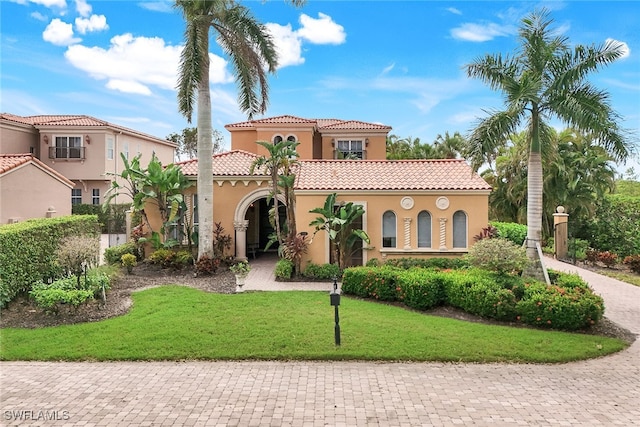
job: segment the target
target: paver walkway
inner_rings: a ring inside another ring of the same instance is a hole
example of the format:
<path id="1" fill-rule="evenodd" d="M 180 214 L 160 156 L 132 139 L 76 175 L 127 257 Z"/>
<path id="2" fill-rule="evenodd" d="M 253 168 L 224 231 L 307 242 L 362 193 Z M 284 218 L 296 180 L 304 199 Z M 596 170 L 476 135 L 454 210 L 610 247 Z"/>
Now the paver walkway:
<path id="1" fill-rule="evenodd" d="M 42 363 L 12 362 L 0 363 L 0 425 L 145 426 L 449 426 L 459 425 L 496 426 L 532 425 L 551 426 L 640 426 L 640 341 L 636 341 L 629 349 L 614 355 L 588 361 L 556 365 L 420 363 L 302 362 L 216 362 Z M 640 288 L 550 260 L 549 265 L 555 269 L 578 271 L 605 300 L 608 318 L 640 335 Z M 248 289 L 287 286 L 295 288 L 301 284 L 272 284 L 259 268 L 254 268 Z"/>

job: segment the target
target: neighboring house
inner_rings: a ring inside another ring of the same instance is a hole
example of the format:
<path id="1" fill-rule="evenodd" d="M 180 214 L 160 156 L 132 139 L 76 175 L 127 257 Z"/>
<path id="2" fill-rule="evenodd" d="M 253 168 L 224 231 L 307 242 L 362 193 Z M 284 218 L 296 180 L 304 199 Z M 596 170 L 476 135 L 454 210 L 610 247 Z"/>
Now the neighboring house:
<path id="1" fill-rule="evenodd" d="M 391 128 L 383 125 L 353 121 L 304 119 L 291 116 L 280 116 L 225 126 L 231 133 L 231 152 L 213 155 L 214 187 L 213 200 L 214 222 L 219 222 L 233 238 L 234 253 L 239 260 L 250 257 L 265 246 L 272 228 L 269 222 L 267 198 L 270 192 L 270 177 L 262 174 L 250 175 L 248 170 L 255 159 L 268 153 L 256 141 L 275 142 L 288 139 L 298 141 L 299 167 L 296 171 L 296 215 L 298 231 L 313 235 L 314 230 L 307 225 L 318 215 L 309 213 L 311 209 L 322 207 L 327 196 L 335 191 L 339 200 L 363 205 L 365 213 L 359 226 L 372 238 L 369 247 L 357 250 L 351 258 L 351 265 L 365 264 L 371 258 L 442 256 L 465 254 L 473 243 L 473 236 L 480 233 L 488 222 L 488 196 L 492 188 L 462 160 L 386 160 L 386 137 Z M 325 232 L 319 232 L 313 238 L 303 262 L 312 261 L 319 264 L 331 262 L 330 242 Z M 186 196 L 191 221 L 197 225 L 197 191 L 195 186 L 198 172 L 198 161 L 194 159 L 179 163 L 185 175 L 195 183 Z M 359 159 L 339 160 L 339 150 Z M 153 228 L 160 229 L 156 217 Z"/>
<path id="2" fill-rule="evenodd" d="M 154 152 L 163 164 L 173 163 L 176 145 L 172 142 L 85 115 L 58 115 L 30 116 L 24 117 L 2 112 L 0 116 L 0 154 L 30 153 L 49 167 L 73 182 L 74 186 L 67 195 L 71 204 L 101 204 L 105 194 L 114 179 L 113 174 L 121 173 L 124 166 L 120 153 L 130 160 L 141 152 L 141 166 L 146 166 Z M 28 187 L 22 187 L 23 193 L 27 198 L 30 191 Z M 127 203 L 131 200 L 118 200 L 119 203 Z"/>
<path id="3" fill-rule="evenodd" d="M 0 224 L 14 223 L 27 219 L 71 215 L 71 201 L 69 197 L 70 191 L 75 184 L 30 154 L 0 154 Z"/>

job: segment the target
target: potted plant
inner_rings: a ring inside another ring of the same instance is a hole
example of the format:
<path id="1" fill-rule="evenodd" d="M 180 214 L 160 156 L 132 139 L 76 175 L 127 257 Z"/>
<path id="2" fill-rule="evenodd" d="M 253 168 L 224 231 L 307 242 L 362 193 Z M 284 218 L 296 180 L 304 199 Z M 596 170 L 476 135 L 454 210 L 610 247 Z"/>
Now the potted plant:
<path id="1" fill-rule="evenodd" d="M 251 267 L 247 261 L 240 261 L 230 266 L 230 271 L 235 274 L 237 289 L 236 287 L 236 292 L 243 292 L 242 287 L 248 274 L 251 269 Z"/>

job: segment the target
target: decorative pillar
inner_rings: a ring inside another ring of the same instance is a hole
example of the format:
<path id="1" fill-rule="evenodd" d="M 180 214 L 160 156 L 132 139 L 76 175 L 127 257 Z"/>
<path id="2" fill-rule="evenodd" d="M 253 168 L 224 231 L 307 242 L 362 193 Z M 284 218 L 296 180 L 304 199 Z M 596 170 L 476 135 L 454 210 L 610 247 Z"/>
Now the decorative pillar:
<path id="1" fill-rule="evenodd" d="M 47 210 L 46 214 L 46 218 L 51 218 L 55 217 L 56 212 L 57 213 L 56 209 L 52 206 L 50 206 Z"/>
<path id="2" fill-rule="evenodd" d="M 445 251 L 447 250 L 446 243 L 446 226 L 447 218 L 439 218 L 439 225 L 440 237 L 439 241 L 440 245 L 439 250 L 441 251 Z"/>
<path id="3" fill-rule="evenodd" d="M 554 251 L 556 259 L 566 259 L 568 248 L 568 219 L 569 215 L 565 213 L 565 208 L 562 206 L 557 206 L 557 213 L 553 213 L 554 221 Z"/>
<path id="4" fill-rule="evenodd" d="M 240 261 L 247 261 L 246 250 L 246 231 L 248 227 L 249 221 L 247 220 L 240 221 L 234 221 L 234 228 L 236 232 L 235 240 L 236 254 L 236 259 Z"/>
<path id="5" fill-rule="evenodd" d="M 408 217 L 404 217 L 404 249 L 408 250 L 409 249 L 411 248 L 411 237 L 410 239 L 411 224 L 412 218 Z"/>

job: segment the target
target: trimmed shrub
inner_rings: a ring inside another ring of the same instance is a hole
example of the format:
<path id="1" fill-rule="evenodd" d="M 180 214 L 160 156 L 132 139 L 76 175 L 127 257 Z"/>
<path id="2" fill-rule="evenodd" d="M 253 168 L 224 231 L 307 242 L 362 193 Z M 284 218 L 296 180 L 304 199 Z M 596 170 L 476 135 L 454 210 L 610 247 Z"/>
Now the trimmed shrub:
<path id="1" fill-rule="evenodd" d="M 101 228 L 101 233 L 111 233 L 122 234 L 126 233 L 126 218 L 127 212 L 131 207 L 131 204 L 110 204 L 105 207 L 103 205 L 83 204 L 72 205 L 72 215 L 96 215 Z M 133 225 L 140 223 L 140 219 L 138 217 L 137 221 L 132 221 Z"/>
<path id="2" fill-rule="evenodd" d="M 502 222 L 491 222 L 490 224 L 496 228 L 497 230 L 498 237 L 500 237 L 508 240 L 519 246 L 523 244 L 527 236 L 527 226 L 522 224 Z"/>
<path id="3" fill-rule="evenodd" d="M 604 304 L 601 297 L 594 294 L 586 285 L 567 288 L 555 285 L 548 286 L 542 283 L 533 283 L 526 286 L 524 297 L 517 303 L 516 308 L 522 322 L 532 325 L 541 327 L 568 330 L 576 330 L 586 328 L 601 320 L 604 312 Z"/>
<path id="4" fill-rule="evenodd" d="M 178 251 L 176 252 L 170 249 L 157 249 L 148 257 L 148 261 L 152 264 L 161 266 L 163 268 L 170 268 L 178 270 L 193 262 L 193 258 L 190 252 L 185 250 Z"/>
<path id="5" fill-rule="evenodd" d="M 640 274 L 640 254 L 636 255 L 632 255 L 628 256 L 623 260 L 623 264 L 628 266 L 631 271 L 635 273 Z"/>
<path id="6" fill-rule="evenodd" d="M 432 270 L 419 268 L 403 272 L 398 273 L 396 278 L 397 284 L 398 301 L 399 300 L 409 307 L 419 310 L 428 310 L 444 303 L 445 299 L 445 295 L 443 283 L 444 279 L 444 273 L 439 272 Z"/>
<path id="7" fill-rule="evenodd" d="M 111 247 L 105 249 L 104 254 L 104 259 L 107 264 L 114 265 L 120 263 L 123 255 L 130 254 L 136 256 L 137 261 L 141 259 L 138 256 L 139 252 L 137 247 L 134 242 L 129 242 Z"/>
<path id="8" fill-rule="evenodd" d="M 287 280 L 291 279 L 293 273 L 294 267 L 293 262 L 284 258 L 280 258 L 276 264 L 274 272 L 276 279 L 281 280 Z"/>
<path id="9" fill-rule="evenodd" d="M 517 245 L 510 241 L 503 238 L 497 238 L 493 239 L 483 239 L 475 243 L 470 249 L 466 258 L 472 266 L 501 274 L 510 274 L 519 273 L 526 268 L 529 262 L 527 256 L 525 248 Z"/>
<path id="10" fill-rule="evenodd" d="M 408 270 L 415 267 L 424 268 L 451 269 L 457 269 L 464 268 L 469 266 L 468 262 L 462 258 L 459 257 L 455 258 L 399 258 L 387 260 L 385 264 L 390 266 Z"/>
<path id="11" fill-rule="evenodd" d="M 396 278 L 400 270 L 389 266 L 381 267 L 357 267 L 347 268 L 344 272 L 342 282 L 342 291 L 347 294 L 351 294 L 361 297 L 367 297 L 377 299 L 383 301 L 394 301 L 398 299 L 398 295 L 396 287 Z"/>
<path id="12" fill-rule="evenodd" d="M 20 223 L 0 226 L 0 307 L 4 306 L 20 293 L 29 291 L 33 284 L 61 277 L 62 271 L 57 259 L 57 253 L 61 240 L 69 236 L 85 236 L 96 237 L 99 232 L 97 217 L 90 215 L 74 215 L 62 217 L 28 220 Z"/>
<path id="13" fill-rule="evenodd" d="M 340 267 L 336 264 L 319 264 L 309 263 L 303 272 L 303 276 L 315 280 L 332 280 L 335 278 L 340 278 L 341 276 Z"/>

